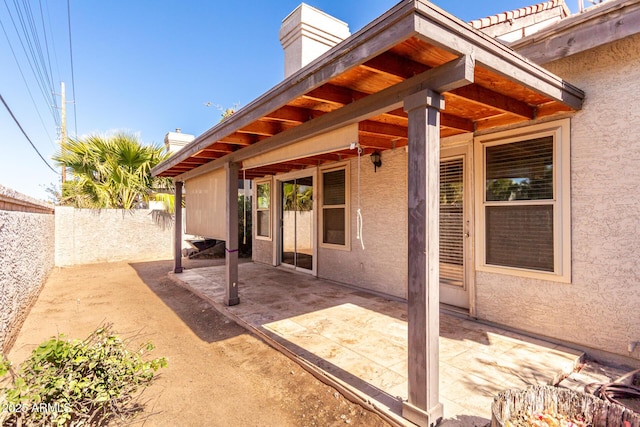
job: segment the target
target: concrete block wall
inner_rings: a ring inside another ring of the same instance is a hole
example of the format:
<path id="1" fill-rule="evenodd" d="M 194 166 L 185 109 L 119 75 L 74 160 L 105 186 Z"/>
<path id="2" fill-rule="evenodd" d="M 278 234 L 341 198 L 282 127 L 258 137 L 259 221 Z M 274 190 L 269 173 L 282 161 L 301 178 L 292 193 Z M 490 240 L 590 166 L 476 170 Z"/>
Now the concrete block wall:
<path id="1" fill-rule="evenodd" d="M 55 265 L 60 267 L 103 262 L 132 261 L 154 259 L 169 259 L 173 257 L 173 221 L 155 217 L 152 210 L 144 209 L 130 211 L 106 209 L 102 210 L 80 209 L 57 206 L 55 210 Z"/>
<path id="2" fill-rule="evenodd" d="M 2 205 L 0 212 L 0 352 L 6 352 L 13 343 L 16 335 L 54 265 L 54 218 L 52 206 L 0 186 L 0 198 Z"/>

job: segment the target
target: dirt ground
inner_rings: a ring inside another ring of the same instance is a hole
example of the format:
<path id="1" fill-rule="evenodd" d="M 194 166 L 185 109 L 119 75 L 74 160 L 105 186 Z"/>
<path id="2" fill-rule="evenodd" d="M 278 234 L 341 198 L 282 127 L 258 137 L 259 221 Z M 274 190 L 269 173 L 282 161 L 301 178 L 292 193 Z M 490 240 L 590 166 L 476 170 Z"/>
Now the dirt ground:
<path id="1" fill-rule="evenodd" d="M 102 322 L 111 322 L 122 336 L 131 336 L 141 331 L 144 341 L 150 340 L 155 344 L 154 357 L 165 356 L 168 360 L 168 367 L 162 370 L 160 378 L 144 392 L 143 399 L 149 401 L 139 423 L 148 426 L 341 426 L 384 426 L 389 425 L 377 415 L 347 400 L 334 389 L 322 383 L 295 363 L 215 310 L 211 305 L 170 281 L 166 275 L 173 265 L 171 261 L 101 264 L 54 270 L 25 322 L 9 355 L 10 360 L 18 364 L 41 342 L 62 332 L 69 338 L 84 338 Z M 184 260 L 187 268 L 210 265 L 221 260 Z"/>

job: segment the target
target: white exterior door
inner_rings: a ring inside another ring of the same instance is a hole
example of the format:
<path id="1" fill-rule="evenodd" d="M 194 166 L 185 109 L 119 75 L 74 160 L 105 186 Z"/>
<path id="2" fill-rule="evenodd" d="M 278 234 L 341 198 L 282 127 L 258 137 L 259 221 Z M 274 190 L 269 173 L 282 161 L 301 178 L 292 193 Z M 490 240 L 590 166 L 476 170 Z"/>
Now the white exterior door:
<path id="1" fill-rule="evenodd" d="M 471 193 L 470 154 L 469 145 L 464 145 L 441 149 L 440 178 L 440 302 L 449 305 L 469 310 L 470 304 L 470 277 L 469 268 L 472 264 L 469 260 L 471 253 L 471 240 L 472 224 L 470 212 L 470 197 Z"/>

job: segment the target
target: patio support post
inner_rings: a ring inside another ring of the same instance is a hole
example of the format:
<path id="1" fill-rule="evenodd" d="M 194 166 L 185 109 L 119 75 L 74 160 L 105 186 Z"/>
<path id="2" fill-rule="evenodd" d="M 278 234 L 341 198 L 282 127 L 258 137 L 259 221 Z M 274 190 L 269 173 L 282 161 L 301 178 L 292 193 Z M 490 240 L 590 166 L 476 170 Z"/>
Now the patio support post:
<path id="1" fill-rule="evenodd" d="M 439 210 L 440 112 L 444 107 L 444 98 L 438 93 L 427 89 L 404 98 L 404 108 L 408 115 L 408 335 L 408 401 L 403 403 L 403 417 L 421 426 L 434 426 L 443 417 L 443 407 L 439 400 Z"/>
<path id="2" fill-rule="evenodd" d="M 183 223 L 182 218 L 182 197 L 183 181 L 175 181 L 175 193 L 174 200 L 175 212 L 174 235 L 174 273 L 182 273 L 183 269 L 181 261 L 182 253 L 182 227 Z"/>
<path id="3" fill-rule="evenodd" d="M 239 168 L 238 163 L 229 163 L 225 163 L 226 179 L 226 237 L 225 256 L 226 274 L 225 297 L 224 301 L 225 305 L 230 306 L 239 304 L 238 289 L 238 172 Z"/>

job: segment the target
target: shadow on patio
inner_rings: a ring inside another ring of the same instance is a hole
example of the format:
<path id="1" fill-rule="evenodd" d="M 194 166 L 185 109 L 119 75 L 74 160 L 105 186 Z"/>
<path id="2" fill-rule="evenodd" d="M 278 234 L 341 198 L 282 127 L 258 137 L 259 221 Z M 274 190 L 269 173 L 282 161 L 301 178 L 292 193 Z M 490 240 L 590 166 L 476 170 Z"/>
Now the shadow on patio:
<path id="1" fill-rule="evenodd" d="M 303 274 L 254 263 L 239 265 L 239 283 L 240 305 L 229 307 L 223 306 L 225 272 L 224 265 L 187 270 L 180 274 L 173 275 L 174 279 L 271 343 L 312 370 L 385 413 L 389 417 L 401 422 L 401 401 L 407 398 L 407 337 L 406 304 Z M 572 371 L 582 354 L 576 351 L 448 314 L 440 313 L 440 394 L 447 420 L 454 425 L 484 425 L 489 422 L 491 403 L 494 395 L 507 388 L 520 388 L 535 384 L 553 384 Z"/>

